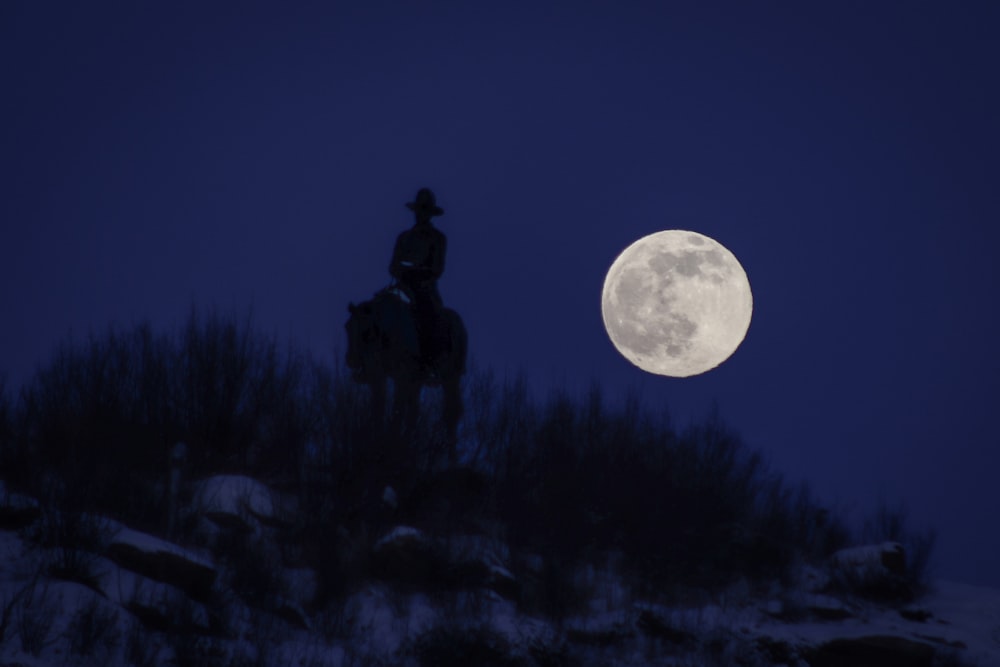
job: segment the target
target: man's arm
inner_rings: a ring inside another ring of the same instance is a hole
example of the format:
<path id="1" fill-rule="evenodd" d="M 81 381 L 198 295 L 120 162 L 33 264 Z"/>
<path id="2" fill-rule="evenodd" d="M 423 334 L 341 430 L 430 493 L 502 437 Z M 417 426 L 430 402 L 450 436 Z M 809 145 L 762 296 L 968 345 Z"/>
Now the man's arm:
<path id="1" fill-rule="evenodd" d="M 389 272 L 391 276 L 397 280 L 401 278 L 401 271 L 400 252 L 404 234 L 400 234 L 397 238 L 393 250 L 389 267 Z"/>

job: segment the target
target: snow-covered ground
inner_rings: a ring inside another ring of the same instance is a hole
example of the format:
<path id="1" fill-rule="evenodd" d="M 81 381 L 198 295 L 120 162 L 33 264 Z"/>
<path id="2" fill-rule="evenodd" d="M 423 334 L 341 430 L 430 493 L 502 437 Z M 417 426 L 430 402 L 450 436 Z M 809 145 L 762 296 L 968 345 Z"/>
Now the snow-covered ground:
<path id="1" fill-rule="evenodd" d="M 303 610 L 315 591 L 315 573 L 290 569 L 282 574 L 288 599 L 250 606 L 229 589 L 230 574 L 207 550 L 179 544 L 106 521 L 109 533 L 105 553 L 84 554 L 91 576 L 86 582 L 54 579 L 46 567 L 67 554 L 34 546 L 23 530 L 0 529 L 0 666 L 169 664 L 347 666 L 373 664 L 429 664 L 439 643 L 476 642 L 531 665 L 562 660 L 562 664 L 669 665 L 849 665 L 852 656 L 907 655 L 906 661 L 892 664 L 1000 666 L 1000 591 L 938 580 L 924 598 L 899 609 L 823 593 L 815 584 L 820 575 L 803 570 L 801 587 L 754 594 L 740 587 L 697 605 L 671 606 L 632 599 L 611 566 L 580 572 L 593 596 L 588 613 L 558 622 L 523 614 L 502 587 L 489 587 L 499 571 L 512 586 L 511 555 L 500 543 L 471 536 L 453 539 L 447 547 L 454 562 L 483 564 L 483 586 L 466 590 L 426 591 L 374 580 L 343 600 L 308 614 Z M 275 507 L 265 487 L 243 477 L 219 478 L 201 484 L 193 509 L 225 526 L 227 513 L 246 522 L 271 516 Z M 399 526 L 374 542 L 376 550 L 396 548 L 393 563 L 411 547 L 429 553 L 434 545 L 416 528 Z"/>

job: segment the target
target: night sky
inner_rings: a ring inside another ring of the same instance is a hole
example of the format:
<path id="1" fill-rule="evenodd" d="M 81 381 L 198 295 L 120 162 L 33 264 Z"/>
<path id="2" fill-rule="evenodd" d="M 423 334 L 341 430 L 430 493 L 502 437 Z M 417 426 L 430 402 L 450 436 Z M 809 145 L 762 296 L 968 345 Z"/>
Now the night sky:
<path id="1" fill-rule="evenodd" d="M 344 345 L 345 308 L 387 284 L 392 240 L 414 220 L 404 205 L 423 185 L 434 189 L 447 215 L 434 221 L 450 241 L 441 296 L 465 318 L 474 363 L 503 375 L 524 372 L 541 396 L 553 386 L 577 392 L 598 381 L 611 402 L 634 387 L 654 409 L 668 408 L 680 427 L 718 407 L 723 419 L 791 481 L 807 480 L 821 498 L 861 518 L 881 500 L 908 505 L 914 526 L 938 529 L 937 576 L 1000 587 L 999 318 L 997 314 L 1000 180 L 1000 2 L 638 2 L 390 3 L 365 0 L 351 3 L 151 3 L 3 2 L 0 7 L 0 365 L 14 389 L 48 359 L 59 341 L 149 319 L 161 332 L 179 328 L 193 305 L 253 315 L 258 329 L 292 341 L 330 363 Z M 603 329 L 599 299 L 605 272 L 619 252 L 642 235 L 669 228 L 691 229 L 715 238 L 737 255 L 752 283 L 755 311 L 745 342 L 725 364 L 701 376 L 679 380 L 645 374 L 617 354 Z"/>

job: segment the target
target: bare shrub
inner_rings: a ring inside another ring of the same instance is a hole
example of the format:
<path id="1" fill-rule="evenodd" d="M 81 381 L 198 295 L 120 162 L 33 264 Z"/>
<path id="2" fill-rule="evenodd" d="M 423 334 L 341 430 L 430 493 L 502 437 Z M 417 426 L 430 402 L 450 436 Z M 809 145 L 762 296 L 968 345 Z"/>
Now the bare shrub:
<path id="1" fill-rule="evenodd" d="M 859 538 L 862 544 L 878 545 L 889 541 L 900 544 L 905 561 L 900 570 L 890 570 L 880 561 L 874 560 L 860 565 L 847 563 L 834 563 L 831 568 L 831 578 L 830 587 L 832 591 L 890 604 L 900 604 L 912 601 L 927 591 L 929 580 L 929 567 L 936 538 L 934 530 L 914 531 L 909 528 L 908 512 L 903 504 L 893 507 L 881 502 L 871 516 L 864 521 Z"/>
<path id="2" fill-rule="evenodd" d="M 58 500 L 87 500 L 89 509 L 111 512 L 133 524 L 151 530 L 165 521 L 164 493 L 170 448 L 180 440 L 191 446 L 191 464 L 195 471 L 221 470 L 267 473 L 271 478 L 294 479 L 311 426 L 310 409 L 305 395 L 308 360 L 291 348 L 281 352 L 275 339 L 253 333 L 250 315 L 242 320 L 212 312 L 203 315 L 193 308 L 186 324 L 176 336 L 154 334 L 147 322 L 128 330 L 110 327 L 105 334 L 81 341 L 67 340 L 59 348 L 50 363 L 39 370 L 25 388 L 18 414 L 15 445 L 3 450 L 22 452 L 31 472 L 24 477 L 39 497 L 48 492 L 42 472 L 52 469 L 64 483 L 65 491 Z"/>
<path id="3" fill-rule="evenodd" d="M 140 325 L 129 333 L 110 328 L 104 337 L 91 337 L 82 342 L 66 341 L 60 346 L 51 362 L 40 370 L 23 391 L 18 438 L 22 441 L 33 465 L 34 491 L 40 498 L 50 494 L 42 472 L 48 469 L 63 481 L 60 497 L 51 500 L 72 503 L 79 509 L 124 511 L 128 518 L 147 524 L 156 519 L 156 498 L 150 493 L 165 461 L 165 436 L 170 430 L 164 373 L 170 357 L 164 339 L 153 335 L 148 325 Z"/>
<path id="4" fill-rule="evenodd" d="M 229 572 L 229 582 L 232 590 L 248 604 L 263 609 L 273 608 L 278 600 L 286 594 L 285 584 L 281 576 L 281 568 L 280 555 L 269 541 L 234 531 L 226 536 L 225 543 L 218 546 L 218 550 L 226 560 Z"/>
<path id="5" fill-rule="evenodd" d="M 672 428 L 668 415 L 655 416 L 642 409 L 638 396 L 628 396 L 617 410 L 608 409 L 596 385 L 580 402 L 558 392 L 542 408 L 511 398 L 503 418 L 503 433 L 492 440 L 502 442 L 492 459 L 498 482 L 498 508 L 513 546 L 544 556 L 563 569 L 600 558 L 602 553 L 619 551 L 638 592 L 659 595 L 687 586 L 717 590 L 740 578 L 759 580 L 783 576 L 797 558 L 810 557 L 838 541 L 839 524 L 809 496 L 808 489 L 789 489 L 778 474 L 771 472 L 760 454 L 750 451 L 715 413 L 679 434 Z M 480 419 L 481 442 L 489 443 L 490 417 Z"/>
<path id="6" fill-rule="evenodd" d="M 47 573 L 54 578 L 80 583 L 93 589 L 98 590 L 98 574 L 95 570 L 98 554 L 103 553 L 111 535 L 111 529 L 106 520 L 93 514 L 70 510 L 64 511 L 48 508 L 39 520 L 26 531 L 26 535 L 32 543 L 46 552 L 45 559 Z"/>
<path id="7" fill-rule="evenodd" d="M 55 605 L 49 601 L 47 586 L 38 587 L 38 576 L 17 596 L 13 610 L 15 627 L 23 651 L 35 657 L 39 656 L 43 649 L 52 642 L 49 638 L 51 628 L 58 611 Z"/>
<path id="8" fill-rule="evenodd" d="M 140 621 L 133 620 L 128 627 L 125 639 L 124 655 L 126 663 L 133 667 L 153 667 L 158 664 L 158 647 L 150 639 L 149 635 Z"/>
<path id="9" fill-rule="evenodd" d="M 232 316 L 224 317 L 215 312 L 203 315 L 193 308 L 176 344 L 176 362 L 171 374 L 172 388 L 185 438 L 197 454 L 195 465 L 207 470 L 232 469 L 254 472 L 267 470 L 272 476 L 294 474 L 297 454 L 301 451 L 307 432 L 304 414 L 301 405 L 305 359 L 291 348 L 280 354 L 275 338 L 256 334 L 252 327 L 252 316 L 248 314 L 241 321 Z"/>
<path id="10" fill-rule="evenodd" d="M 84 606 L 78 609 L 70 621 L 67 631 L 70 651 L 75 656 L 91 658 L 106 657 L 117 647 L 119 638 L 117 610 L 110 607 L 95 596 Z"/>
<path id="11" fill-rule="evenodd" d="M 922 594 L 927 588 L 936 536 L 936 532 L 932 527 L 914 531 L 910 526 L 909 512 L 904 504 L 893 506 L 881 502 L 872 515 L 864 523 L 861 537 L 862 541 L 872 543 L 889 541 L 902 544 L 906 558 L 905 569 L 905 579 L 914 596 Z"/>

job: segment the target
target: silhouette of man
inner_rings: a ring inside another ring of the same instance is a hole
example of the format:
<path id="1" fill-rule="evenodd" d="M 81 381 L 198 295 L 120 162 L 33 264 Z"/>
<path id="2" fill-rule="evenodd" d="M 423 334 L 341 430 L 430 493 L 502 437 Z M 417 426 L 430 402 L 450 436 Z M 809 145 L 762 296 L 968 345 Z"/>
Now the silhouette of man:
<path id="1" fill-rule="evenodd" d="M 390 273 L 413 300 L 413 310 L 420 342 L 422 362 L 426 371 L 432 371 L 441 346 L 436 331 L 443 306 L 436 282 L 443 273 L 446 250 L 446 236 L 431 224 L 432 217 L 444 215 L 444 210 L 437 206 L 434 193 L 429 188 L 422 188 L 418 192 L 414 201 L 405 205 L 414 212 L 416 221 L 413 227 L 401 233 L 396 240 L 389 269 Z"/>

